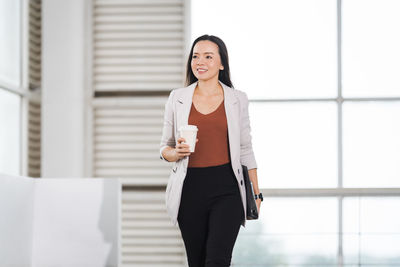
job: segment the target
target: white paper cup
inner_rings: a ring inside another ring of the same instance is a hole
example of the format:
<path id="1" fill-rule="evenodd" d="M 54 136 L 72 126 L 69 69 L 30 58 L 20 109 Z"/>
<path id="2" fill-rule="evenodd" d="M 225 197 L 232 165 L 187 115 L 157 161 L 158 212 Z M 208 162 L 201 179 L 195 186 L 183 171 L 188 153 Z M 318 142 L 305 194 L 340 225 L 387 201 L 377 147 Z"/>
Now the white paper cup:
<path id="1" fill-rule="evenodd" d="M 195 150 L 196 139 L 198 130 L 197 126 L 193 125 L 184 125 L 179 128 L 180 136 L 180 137 L 184 138 L 186 142 L 183 143 L 190 145 L 189 146 L 190 152 L 194 152 Z"/>

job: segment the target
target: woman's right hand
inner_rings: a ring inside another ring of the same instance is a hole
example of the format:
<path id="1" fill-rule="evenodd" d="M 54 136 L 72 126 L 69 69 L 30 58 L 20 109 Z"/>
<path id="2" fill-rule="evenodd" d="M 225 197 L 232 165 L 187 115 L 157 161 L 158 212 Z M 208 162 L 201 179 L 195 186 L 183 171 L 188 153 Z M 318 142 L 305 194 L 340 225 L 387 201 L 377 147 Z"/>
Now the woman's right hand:
<path id="1" fill-rule="evenodd" d="M 188 144 L 184 144 L 185 140 L 183 137 L 180 137 L 177 141 L 178 143 L 175 148 L 175 153 L 178 161 L 186 156 L 191 156 L 189 155 L 193 152 L 190 152 L 189 146 Z M 196 143 L 198 141 L 197 137 L 196 139 Z"/>

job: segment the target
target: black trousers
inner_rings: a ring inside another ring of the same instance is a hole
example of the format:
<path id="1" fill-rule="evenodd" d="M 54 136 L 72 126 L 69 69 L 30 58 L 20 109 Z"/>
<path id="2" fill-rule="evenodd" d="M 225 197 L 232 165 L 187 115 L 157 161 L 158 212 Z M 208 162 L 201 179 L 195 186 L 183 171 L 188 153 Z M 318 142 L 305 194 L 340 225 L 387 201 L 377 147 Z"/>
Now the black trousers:
<path id="1" fill-rule="evenodd" d="M 184 181 L 182 192 L 181 201 L 178 213 L 178 223 L 185 246 L 189 267 L 226 267 L 230 266 L 233 248 L 244 216 L 243 208 L 237 181 L 234 174 L 230 163 L 222 165 L 207 167 L 189 167 Z"/>

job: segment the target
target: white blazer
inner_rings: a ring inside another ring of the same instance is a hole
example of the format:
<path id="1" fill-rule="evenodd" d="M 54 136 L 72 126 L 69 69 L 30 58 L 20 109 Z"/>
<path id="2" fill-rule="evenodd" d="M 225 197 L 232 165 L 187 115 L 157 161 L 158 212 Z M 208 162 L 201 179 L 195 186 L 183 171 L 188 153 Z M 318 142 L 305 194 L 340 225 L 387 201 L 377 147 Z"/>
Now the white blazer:
<path id="1" fill-rule="evenodd" d="M 219 81 L 224 91 L 224 104 L 227 121 L 231 164 L 237 180 L 239 189 L 241 196 L 244 212 L 246 214 L 246 196 L 241 165 L 246 165 L 249 170 L 257 167 L 255 158 L 252 147 L 250 123 L 248 111 L 248 98 L 246 93 L 230 87 Z M 164 120 L 162 136 L 160 147 L 160 159 L 168 162 L 162 155 L 162 151 L 168 146 L 175 147 L 179 134 L 178 130 L 181 125 L 187 125 L 192 102 L 193 94 L 197 81 L 187 87 L 175 89 L 171 91 L 165 106 Z M 173 163 L 166 189 L 165 201 L 168 215 L 169 215 L 174 225 L 177 225 L 177 219 L 180 203 L 183 183 L 186 175 L 189 157 L 187 156 Z M 246 217 L 245 215 L 242 222 L 243 227 L 245 227 Z"/>

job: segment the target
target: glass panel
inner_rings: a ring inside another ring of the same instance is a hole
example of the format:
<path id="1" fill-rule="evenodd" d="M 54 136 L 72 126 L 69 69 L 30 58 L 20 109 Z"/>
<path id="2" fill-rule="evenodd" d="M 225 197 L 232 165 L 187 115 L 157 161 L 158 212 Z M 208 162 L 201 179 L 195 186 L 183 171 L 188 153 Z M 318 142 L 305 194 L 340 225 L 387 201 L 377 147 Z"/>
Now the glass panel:
<path id="1" fill-rule="evenodd" d="M 337 187 L 337 110 L 335 102 L 311 103 L 251 103 L 249 108 L 253 141 L 253 146 L 258 166 L 259 187 L 264 188 L 294 188 Z"/>
<path id="2" fill-rule="evenodd" d="M 259 220 L 255 221 L 247 221 L 246 228 L 241 227 L 237 241 L 233 252 L 232 259 L 233 266 L 336 266 L 337 239 L 337 211 L 337 200 L 333 198 L 265 198 L 261 207 Z"/>
<path id="3" fill-rule="evenodd" d="M 344 102 L 343 107 L 343 182 L 345 187 L 399 187 L 400 185 L 400 125 L 400 102 L 370 102 L 364 103 Z"/>
<path id="4" fill-rule="evenodd" d="M 369 235 L 361 235 L 361 263 L 367 265 L 375 264 L 381 266 L 381 264 L 391 264 L 391 266 L 400 266 L 400 233 L 398 230 L 396 233 L 389 235 L 381 235 L 377 234 Z"/>
<path id="5" fill-rule="evenodd" d="M 398 212 L 393 212 L 400 210 L 400 197 L 355 197 L 345 197 L 343 204 L 343 216 L 344 222 L 343 229 L 344 233 L 348 233 L 357 234 L 361 232 L 369 234 L 389 234 L 400 233 L 400 216 Z"/>
<path id="6" fill-rule="evenodd" d="M 368 197 L 356 198 L 349 197 L 344 199 L 343 206 L 343 224 L 344 238 L 343 236 L 344 259 L 346 264 L 361 264 L 360 266 L 374 265 L 379 266 L 400 266 L 400 215 L 396 211 L 400 210 L 400 197 Z"/>
<path id="7" fill-rule="evenodd" d="M 244 5 L 242 1 L 219 0 L 192 0 L 192 14 L 191 12 L 192 41 L 205 33 L 218 36 L 224 41 L 228 49 L 232 78 L 235 87 L 248 93 L 249 98 L 308 98 L 333 97 L 337 95 L 337 53 L 336 0 L 302 0 L 281 0 L 277 1 L 249 0 Z"/>
<path id="8" fill-rule="evenodd" d="M 20 1 L 14 0 L 2 0 L 0 3 L 0 70 L 0 84 L 1 82 L 18 87 L 20 84 L 20 64 L 21 54 L 20 25 Z"/>
<path id="9" fill-rule="evenodd" d="M 10 93 L 0 88 L 0 172 L 9 174 L 18 175 L 20 174 L 20 98 L 17 94 Z"/>
<path id="10" fill-rule="evenodd" d="M 400 18 L 399 14 L 400 6 L 400 1 L 396 0 L 344 0 L 342 12 L 342 56 L 343 60 L 342 75 L 343 95 L 346 97 L 369 97 L 400 96 L 400 81 L 399 77 L 400 69 L 400 35 L 398 34 L 400 26 Z"/>

